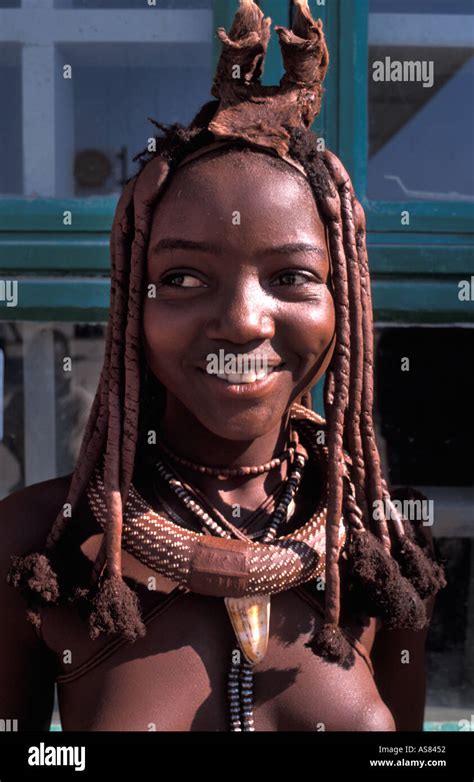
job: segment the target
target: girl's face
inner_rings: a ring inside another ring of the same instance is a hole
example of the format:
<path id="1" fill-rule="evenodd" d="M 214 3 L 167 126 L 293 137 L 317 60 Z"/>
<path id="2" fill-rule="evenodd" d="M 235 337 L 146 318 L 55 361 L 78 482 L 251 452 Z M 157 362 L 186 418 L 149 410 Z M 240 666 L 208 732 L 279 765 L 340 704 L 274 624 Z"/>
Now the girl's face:
<path id="1" fill-rule="evenodd" d="M 224 157 L 204 158 L 178 169 L 155 211 L 147 256 L 147 286 L 143 314 L 143 335 L 146 359 L 151 370 L 167 389 L 167 414 L 173 409 L 175 419 L 193 417 L 215 435 L 232 440 L 251 440 L 279 426 L 290 405 L 323 374 L 332 356 L 335 316 L 329 276 L 330 267 L 324 229 L 309 185 L 303 176 L 273 168 L 265 153 L 245 154 L 237 151 Z M 253 379 L 252 370 L 265 377 L 254 382 L 238 382 Z M 250 370 L 245 376 L 228 377 L 232 374 Z"/>

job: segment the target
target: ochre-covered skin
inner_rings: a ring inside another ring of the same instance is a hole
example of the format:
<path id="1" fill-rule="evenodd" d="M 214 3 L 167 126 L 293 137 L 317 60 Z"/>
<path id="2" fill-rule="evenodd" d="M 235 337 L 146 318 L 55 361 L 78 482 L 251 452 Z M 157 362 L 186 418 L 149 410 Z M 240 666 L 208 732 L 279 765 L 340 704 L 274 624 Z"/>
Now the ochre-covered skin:
<path id="1" fill-rule="evenodd" d="M 1 618 L 10 631 L 10 642 L 0 658 L 2 712 L 20 720 L 20 729 L 47 729 L 55 669 L 58 673 L 58 690 L 63 730 L 191 730 L 228 731 L 227 677 L 230 654 L 236 643 L 222 599 L 192 594 L 178 595 L 171 604 L 165 601 L 176 585 L 144 567 L 126 552 L 122 552 L 124 575 L 129 585 L 138 590 L 148 634 L 132 644 L 107 638 L 88 639 L 87 626 L 75 607 L 63 606 L 43 609 L 40 639 L 32 625 L 26 621 L 23 600 L 2 582 L 0 589 L 9 599 Z M 366 628 L 355 628 L 355 633 L 363 631 L 361 652 L 355 651 L 355 665 L 348 671 L 318 658 L 304 646 L 314 622 L 321 622 L 321 611 L 310 605 L 296 589 L 273 597 L 269 647 L 265 660 L 255 667 L 254 680 L 256 730 L 318 730 L 318 723 L 324 723 L 327 730 L 394 730 L 393 718 L 380 698 L 363 651 L 371 648 L 375 620 Z M 15 530 L 10 530 L 9 541 L 13 550 L 14 537 L 19 548 L 46 533 L 50 516 L 40 513 L 67 495 L 66 477 L 33 486 L 4 501 L 3 527 L 7 518 L 16 518 Z M 100 530 L 84 502 L 77 520 L 82 533 L 68 542 L 68 562 L 71 579 L 84 578 L 93 563 L 101 538 Z M 35 680 L 27 684 L 28 697 L 22 697 L 26 661 L 35 670 Z M 156 591 L 148 590 L 148 577 L 156 576 Z M 147 613 L 155 607 L 156 611 L 147 622 Z M 19 636 L 26 642 L 20 649 Z M 29 522 L 34 512 L 34 525 Z"/>
<path id="2" fill-rule="evenodd" d="M 87 624 L 75 606 L 64 605 L 43 609 L 40 634 L 26 619 L 24 600 L 0 578 L 0 593 L 3 626 L 8 629 L 8 642 L 0 644 L 0 701 L 3 715 L 19 720 L 19 730 L 48 730 L 52 713 L 54 679 L 58 676 L 58 693 L 63 730 L 202 731 L 228 731 L 227 678 L 229 659 L 235 640 L 222 599 L 189 594 L 168 597 L 177 586 L 146 568 L 123 550 L 123 572 L 128 584 L 138 592 L 147 630 L 146 636 L 131 644 L 102 635 L 94 641 L 88 637 Z M 363 625 L 348 619 L 343 625 L 353 633 L 354 665 L 348 670 L 322 660 L 303 645 L 323 616 L 316 597 L 303 589 L 273 596 L 269 646 L 265 660 L 254 668 L 255 719 L 256 731 L 315 730 L 369 731 L 422 730 L 424 695 L 424 631 L 376 631 L 376 619 Z M 70 475 L 33 485 L 0 502 L 2 548 L 1 577 L 9 565 L 5 552 L 18 553 L 38 547 L 48 532 L 52 513 L 66 498 Z M 85 500 L 79 505 L 76 530 L 64 544 L 68 573 L 73 584 L 87 579 L 103 535 Z M 305 514 L 313 487 L 305 486 L 293 522 L 298 526 Z M 411 665 L 401 665 L 401 649 L 410 650 Z M 148 491 L 136 482 L 146 500 L 154 502 L 147 475 Z M 156 590 L 148 589 L 150 575 L 156 577 Z M 180 508 L 167 495 L 171 507 Z"/>

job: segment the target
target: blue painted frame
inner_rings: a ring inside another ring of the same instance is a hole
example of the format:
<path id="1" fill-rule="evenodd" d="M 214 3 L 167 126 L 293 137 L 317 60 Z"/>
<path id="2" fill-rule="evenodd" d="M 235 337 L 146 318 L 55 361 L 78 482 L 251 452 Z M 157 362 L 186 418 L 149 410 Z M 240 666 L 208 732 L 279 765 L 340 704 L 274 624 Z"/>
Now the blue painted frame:
<path id="1" fill-rule="evenodd" d="M 118 198 L 114 196 L 63 199 L 10 197 L 0 198 L 0 274 L 6 271 L 47 271 L 51 269 L 77 272 L 92 271 L 103 272 L 109 268 L 108 241 Z M 215 3 L 214 28 L 223 27 L 229 31 L 238 4 L 237 0 L 219 0 Z M 274 24 L 288 24 L 291 0 L 263 0 L 261 4 L 265 13 L 271 16 Z M 266 65 L 266 78 L 276 84 L 281 76 L 281 63 L 276 42 L 272 41 Z M 220 51 L 220 40 L 214 35 L 213 57 L 216 64 Z M 72 211 L 73 225 L 68 227 L 63 224 L 64 211 Z M 0 301 L 0 319 L 4 316 Z"/>
<path id="2" fill-rule="evenodd" d="M 405 201 L 391 202 L 369 200 L 367 196 L 368 122 L 368 30 L 369 0 L 339 0 L 340 47 L 339 58 L 339 115 L 345 119 L 339 123 L 338 151 L 351 177 L 356 191 L 366 213 L 368 231 L 399 231 L 403 233 L 429 232 L 433 234 L 474 233 L 474 205 L 470 203 Z M 410 210 L 410 226 L 402 227 L 400 223 L 401 211 Z"/>
<path id="3" fill-rule="evenodd" d="M 369 201 L 366 197 L 367 119 L 367 59 L 368 0 L 328 0 L 324 6 L 313 1 L 315 14 L 323 20 L 330 53 L 330 62 L 321 114 L 313 128 L 341 158 L 351 174 L 357 194 L 366 211 L 368 222 L 368 241 L 376 320 L 399 322 L 444 323 L 474 321 L 474 302 L 459 302 L 456 286 L 459 280 L 474 276 L 474 260 L 472 248 L 472 209 L 463 204 L 391 203 Z M 19 306 L 13 309 L 0 302 L 0 319 L 79 320 L 107 320 L 109 298 L 109 243 L 110 231 L 117 200 L 115 196 L 83 199 L 0 199 L 0 274 L 6 278 L 19 275 L 21 281 Z M 272 26 L 290 23 L 292 0 L 260 0 L 261 9 L 272 18 Z M 269 48 L 263 82 L 277 84 L 282 72 L 278 40 L 274 34 Z M 222 26 L 229 30 L 238 0 L 225 1 L 216 5 L 215 28 Z M 409 227 L 400 227 L 400 211 L 408 206 L 413 219 Z M 63 210 L 73 211 L 73 226 L 63 226 Z M 215 35 L 214 58 L 219 57 L 220 43 Z M 35 275 L 21 279 L 22 274 Z"/>
<path id="4" fill-rule="evenodd" d="M 118 200 L 117 196 L 104 196 L 62 199 L 37 197 L 38 198 L 23 198 L 19 196 L 0 198 L 0 269 L 2 262 L 1 242 L 3 238 L 2 233 L 7 231 L 26 232 L 50 232 L 63 234 L 71 232 L 71 228 L 63 225 L 63 211 L 71 211 L 74 219 L 73 232 L 110 232 L 116 205 Z M 228 29 L 232 21 L 237 3 L 232 0 L 217 0 L 214 16 L 214 27 L 224 26 Z M 215 35 L 214 52 L 214 60 L 218 57 L 220 42 Z M 64 268 L 70 268 L 70 264 L 65 262 Z"/>

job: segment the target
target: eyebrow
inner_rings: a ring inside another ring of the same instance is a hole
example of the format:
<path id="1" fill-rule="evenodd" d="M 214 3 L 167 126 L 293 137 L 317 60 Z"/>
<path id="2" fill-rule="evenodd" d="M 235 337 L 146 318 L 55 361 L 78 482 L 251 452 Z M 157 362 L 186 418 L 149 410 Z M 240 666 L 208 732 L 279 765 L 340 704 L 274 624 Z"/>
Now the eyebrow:
<path id="1" fill-rule="evenodd" d="M 325 253 L 324 249 L 319 246 L 300 242 L 288 243 L 280 246 L 264 248 L 257 253 L 258 256 L 281 254 L 281 255 L 297 253 L 309 253 L 323 256 Z"/>
<path id="2" fill-rule="evenodd" d="M 209 254 L 217 255 L 222 251 L 219 247 L 210 243 L 177 238 L 163 238 L 152 247 L 152 253 L 154 254 L 164 250 L 181 250 L 205 252 Z M 325 250 L 319 246 L 314 245 L 302 242 L 295 242 L 282 245 L 264 248 L 257 252 L 258 257 L 269 255 L 287 255 L 297 253 L 309 253 L 321 256 L 325 255 Z"/>

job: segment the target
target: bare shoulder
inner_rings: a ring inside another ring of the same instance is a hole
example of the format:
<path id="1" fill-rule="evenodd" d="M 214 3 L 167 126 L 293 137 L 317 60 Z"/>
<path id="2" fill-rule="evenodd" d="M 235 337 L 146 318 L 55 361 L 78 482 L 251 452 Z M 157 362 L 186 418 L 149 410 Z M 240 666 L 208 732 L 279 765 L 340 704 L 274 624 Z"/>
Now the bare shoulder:
<path id="1" fill-rule="evenodd" d="M 72 477 L 72 473 L 67 475 L 37 483 L 12 493 L 0 501 L 0 580 L 4 580 L 4 574 L 10 565 L 10 556 L 23 554 L 38 550 L 43 547 L 50 529 L 62 505 L 66 499 Z"/>
<path id="2" fill-rule="evenodd" d="M 7 628 L 7 632 L 0 633 L 0 701 L 3 713 L 17 717 L 20 730 L 49 730 L 53 705 L 56 664 L 55 657 L 43 641 L 36 626 L 27 619 L 27 605 L 20 591 L 7 581 L 7 575 L 11 567 L 11 557 L 41 551 L 46 541 L 48 533 L 67 496 L 72 474 L 37 483 L 13 493 L 0 501 L 0 620 L 2 628 Z"/>
<path id="3" fill-rule="evenodd" d="M 9 657 L 14 658 L 20 648 L 24 650 L 37 647 L 38 639 L 35 629 L 31 623 L 26 621 L 25 602 L 19 591 L 7 582 L 7 576 L 12 564 L 11 557 L 39 551 L 43 548 L 49 532 L 59 510 L 66 499 L 72 474 L 34 484 L 12 493 L 0 501 L 0 620 L 9 628 L 7 648 L 0 647 L 0 665 L 6 665 L 8 670 L 17 663 Z"/>

